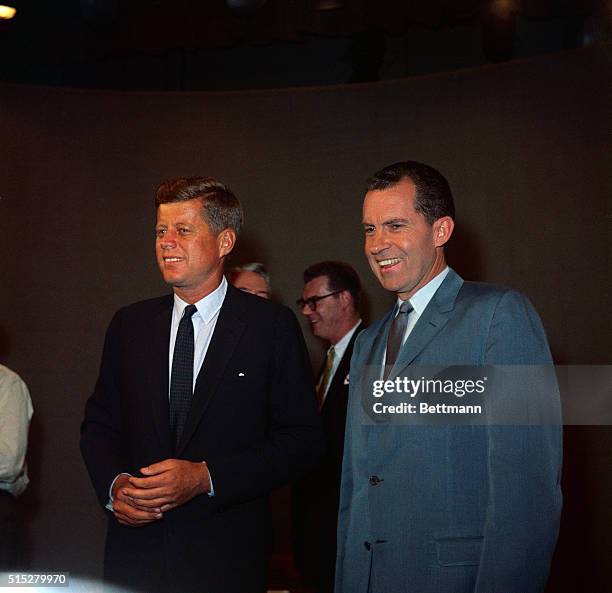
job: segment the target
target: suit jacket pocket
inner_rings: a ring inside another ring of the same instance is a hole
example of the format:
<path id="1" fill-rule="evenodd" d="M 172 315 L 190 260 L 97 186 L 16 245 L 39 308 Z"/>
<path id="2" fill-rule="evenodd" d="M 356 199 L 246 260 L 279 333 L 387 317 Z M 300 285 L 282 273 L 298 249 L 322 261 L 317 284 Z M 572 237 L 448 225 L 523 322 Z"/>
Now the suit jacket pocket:
<path id="1" fill-rule="evenodd" d="M 438 537 L 434 538 L 437 561 L 438 565 L 443 566 L 477 566 L 480 560 L 483 536 L 465 536 L 463 537 Z"/>

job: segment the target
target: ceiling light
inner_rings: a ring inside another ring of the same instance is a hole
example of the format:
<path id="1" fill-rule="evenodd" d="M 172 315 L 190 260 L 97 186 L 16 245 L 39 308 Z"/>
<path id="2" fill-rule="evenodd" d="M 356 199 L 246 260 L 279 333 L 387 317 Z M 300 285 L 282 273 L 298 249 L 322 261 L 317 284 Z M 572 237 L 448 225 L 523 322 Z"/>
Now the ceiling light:
<path id="1" fill-rule="evenodd" d="M 16 13 L 16 9 L 13 7 L 5 5 L 0 4 L 0 19 L 6 20 L 10 20 L 14 17 Z"/>

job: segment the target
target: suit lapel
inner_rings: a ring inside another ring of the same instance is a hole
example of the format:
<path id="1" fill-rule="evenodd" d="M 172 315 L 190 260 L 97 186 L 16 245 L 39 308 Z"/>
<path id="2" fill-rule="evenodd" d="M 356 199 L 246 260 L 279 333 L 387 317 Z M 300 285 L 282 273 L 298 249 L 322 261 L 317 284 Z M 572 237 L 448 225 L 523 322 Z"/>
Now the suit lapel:
<path id="1" fill-rule="evenodd" d="M 462 278 L 449 268 L 449 272 L 423 312 L 402 348 L 388 379 L 393 379 L 421 353 L 446 324 L 454 307 L 456 297 L 463 283 Z M 387 334 L 389 324 L 387 324 Z"/>
<path id="2" fill-rule="evenodd" d="M 157 314 L 153 317 L 151 325 L 151 338 L 149 342 L 151 363 L 148 368 L 149 386 L 155 426 L 163 451 L 170 457 L 173 450 L 169 424 L 169 403 L 168 398 L 169 378 L 168 374 L 169 360 L 169 347 L 171 323 L 173 307 L 173 298 L 171 294 L 167 300 L 163 301 Z"/>
<path id="3" fill-rule="evenodd" d="M 179 456 L 192 436 L 198 425 L 218 386 L 224 371 L 245 328 L 244 313 L 244 302 L 240 299 L 241 293 L 228 284 L 226 297 L 220 311 L 218 319 L 204 360 L 196 381 L 193 398 L 179 445 L 177 449 L 177 456 Z"/>
<path id="4" fill-rule="evenodd" d="M 375 366 L 381 366 L 383 355 L 385 351 L 389 331 L 396 309 L 395 307 L 384 316 L 381 320 L 375 334 L 370 351 L 366 359 L 366 365 Z"/>
<path id="5" fill-rule="evenodd" d="M 371 406 L 371 393 L 370 388 L 375 380 L 380 379 L 382 372 L 381 364 L 387 340 L 390 325 L 395 307 L 380 320 L 366 330 L 363 342 L 361 346 L 363 364 L 356 365 L 359 374 L 355 377 L 351 376 L 350 381 L 353 395 L 349 405 L 359 414 L 357 422 L 362 425 L 365 419 L 372 419 Z"/>

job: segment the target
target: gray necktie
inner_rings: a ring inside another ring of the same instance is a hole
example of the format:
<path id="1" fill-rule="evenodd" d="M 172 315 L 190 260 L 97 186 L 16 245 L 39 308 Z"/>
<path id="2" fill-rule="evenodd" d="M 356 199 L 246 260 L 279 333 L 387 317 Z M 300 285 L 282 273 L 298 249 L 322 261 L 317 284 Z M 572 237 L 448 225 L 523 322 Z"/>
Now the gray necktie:
<path id="1" fill-rule="evenodd" d="M 401 348 L 408 321 L 409 314 L 414 309 L 407 299 L 401 305 L 391 325 L 387 340 L 386 359 L 383 377 L 386 381 L 391 370 L 397 359 L 398 354 Z"/>
<path id="2" fill-rule="evenodd" d="M 178 328 L 173 356 L 170 387 L 170 425 L 176 451 L 182 433 L 191 403 L 193 392 L 194 337 L 194 331 L 191 317 L 197 310 L 196 305 L 188 305 L 185 309 Z"/>

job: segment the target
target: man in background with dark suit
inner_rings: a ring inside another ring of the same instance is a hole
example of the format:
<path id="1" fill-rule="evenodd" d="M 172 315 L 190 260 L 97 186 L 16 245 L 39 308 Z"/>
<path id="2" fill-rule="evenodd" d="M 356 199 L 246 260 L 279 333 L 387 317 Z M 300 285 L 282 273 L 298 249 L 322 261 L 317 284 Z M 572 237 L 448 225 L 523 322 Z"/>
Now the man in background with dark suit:
<path id="1" fill-rule="evenodd" d="M 326 453 L 316 470 L 310 473 L 295 486 L 293 494 L 294 544 L 296 565 L 309 583 L 320 593 L 329 593 L 333 590 L 336 550 L 336 530 L 348 392 L 349 380 L 349 367 L 355 339 L 363 327 L 358 310 L 361 289 L 359 277 L 352 267 L 342 262 L 325 261 L 310 266 L 303 274 L 304 285 L 302 298 L 298 302 L 303 314 L 307 317 L 312 333 L 329 344 L 317 381 L 317 391 L 326 443 Z"/>
<path id="2" fill-rule="evenodd" d="M 159 185 L 156 195 L 157 221 L 155 230 L 157 261 L 164 280 L 172 286 L 173 294 L 124 307 L 115 314 L 106 336 L 99 377 L 93 395 L 88 399 L 82 428 L 81 449 L 100 503 L 110 510 L 105 557 L 105 577 L 109 581 L 149 593 L 260 593 L 265 592 L 270 549 L 269 492 L 298 476 L 318 461 L 323 445 L 307 351 L 296 318 L 290 310 L 229 286 L 223 274 L 225 258 L 232 252 L 242 223 L 242 209 L 236 197 L 227 187 L 210 177 L 175 178 Z"/>
<path id="3" fill-rule="evenodd" d="M 561 505 L 560 474 L 562 449 L 558 390 L 546 337 L 540 319 L 528 299 L 515 290 L 464 280 L 446 264 L 444 249 L 454 230 L 454 203 L 448 182 L 438 171 L 421 163 L 408 160 L 382 169 L 370 179 L 363 205 L 364 248 L 370 267 L 383 288 L 397 295 L 396 305 L 390 312 L 359 335 L 353 352 L 339 515 L 336 593 L 543 593 L 558 532 Z M 451 391 L 402 397 L 402 380 L 422 376 L 434 386 L 450 375 Z M 483 397 L 467 396 L 462 388 L 482 374 Z M 374 384 L 389 386 L 386 416 Z M 455 412 L 437 417 L 439 402 L 450 402 Z M 482 404 L 482 417 L 476 407 L 452 405 L 467 400 Z"/>

